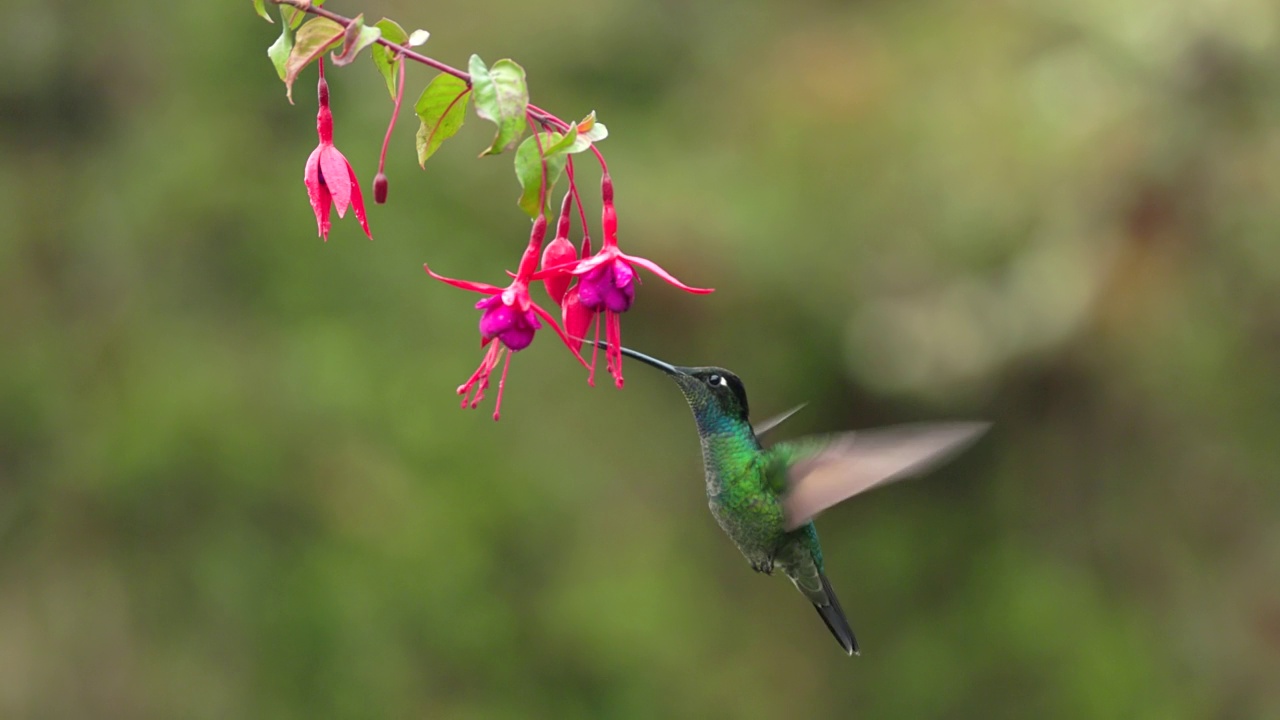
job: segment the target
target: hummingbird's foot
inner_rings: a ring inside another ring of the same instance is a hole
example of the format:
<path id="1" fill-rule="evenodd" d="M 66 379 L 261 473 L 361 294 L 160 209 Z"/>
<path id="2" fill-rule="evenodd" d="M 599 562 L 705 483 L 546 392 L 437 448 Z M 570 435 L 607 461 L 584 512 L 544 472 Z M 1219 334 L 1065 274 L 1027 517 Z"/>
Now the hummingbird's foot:
<path id="1" fill-rule="evenodd" d="M 753 570 L 759 573 L 763 573 L 768 575 L 772 575 L 774 567 L 774 564 L 772 556 L 763 561 L 751 563 Z"/>

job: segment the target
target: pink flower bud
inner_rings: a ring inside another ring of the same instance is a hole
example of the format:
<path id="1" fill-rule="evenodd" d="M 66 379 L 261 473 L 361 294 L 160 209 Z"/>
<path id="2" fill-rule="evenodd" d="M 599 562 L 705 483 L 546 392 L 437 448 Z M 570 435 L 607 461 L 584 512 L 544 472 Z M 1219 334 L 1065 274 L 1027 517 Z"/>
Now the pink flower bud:
<path id="1" fill-rule="evenodd" d="M 557 237 L 545 247 L 541 260 L 541 269 L 551 268 L 571 263 L 577 259 L 577 253 L 572 243 L 567 238 Z M 544 285 L 548 294 L 557 304 L 561 304 L 573 279 L 572 275 L 567 271 L 549 274 L 544 280 Z"/>
<path id="2" fill-rule="evenodd" d="M 385 204 L 387 198 L 388 188 L 388 179 L 384 172 L 379 172 L 375 177 L 373 184 L 374 195 L 375 203 L 380 204 Z"/>

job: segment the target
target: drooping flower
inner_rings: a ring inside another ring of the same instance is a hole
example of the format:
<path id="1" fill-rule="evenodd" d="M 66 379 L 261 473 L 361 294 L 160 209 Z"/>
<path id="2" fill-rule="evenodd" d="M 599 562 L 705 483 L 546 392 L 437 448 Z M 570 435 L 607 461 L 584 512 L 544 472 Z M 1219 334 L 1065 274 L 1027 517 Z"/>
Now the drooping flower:
<path id="1" fill-rule="evenodd" d="M 613 189 L 610 177 L 606 174 L 602 179 L 602 227 L 604 236 L 601 249 L 594 255 L 561 266 L 545 267 L 534 275 L 535 279 L 543 279 L 565 274 L 578 277 L 578 284 L 568 292 L 576 293 L 576 299 L 582 310 L 574 309 L 575 318 L 580 322 L 583 310 L 595 315 L 597 344 L 599 339 L 600 315 L 604 316 L 607 346 L 606 351 L 606 366 L 619 388 L 623 386 L 621 343 L 620 314 L 630 309 L 635 297 L 635 285 L 638 279 L 634 266 L 647 269 L 669 284 L 687 292 L 697 294 L 709 294 L 713 289 L 691 287 L 684 284 L 651 260 L 622 253 L 617 244 L 617 221 L 613 201 Z M 563 305 L 565 320 L 569 324 L 569 308 Z"/>
<path id="2" fill-rule="evenodd" d="M 536 313 L 531 307 L 523 311 L 517 306 L 505 304 L 501 295 L 495 295 L 477 302 L 475 307 L 485 311 L 480 320 L 479 327 L 483 340 L 487 342 L 496 338 L 513 351 L 521 350 L 531 344 L 535 333 L 542 325 Z"/>
<path id="3" fill-rule="evenodd" d="M 603 310 L 615 313 L 623 313 L 630 309 L 635 297 L 635 272 L 625 260 L 618 258 L 610 262 L 603 263 L 586 272 L 580 278 L 580 298 L 584 306 L 597 312 Z"/>
<path id="4" fill-rule="evenodd" d="M 546 225 L 545 217 L 541 217 L 534 223 L 531 245 L 522 259 L 520 271 L 506 288 L 476 282 L 449 278 L 436 274 L 424 263 L 424 270 L 433 278 L 455 287 L 489 296 L 477 302 L 475 307 L 483 311 L 479 324 L 482 347 L 488 347 L 480 365 L 467 381 L 456 389 L 463 396 L 462 407 L 476 408 L 481 402 L 499 363 L 503 363 L 493 417 L 498 420 L 506 377 L 512 353 L 525 349 L 532 343 L 537 331 L 543 327 L 543 321 L 548 323 L 581 364 L 587 365 L 580 353 L 581 340 L 574 342 L 547 311 L 531 300 L 529 286 L 537 256 L 536 247 L 541 245 Z"/>
<path id="5" fill-rule="evenodd" d="M 327 236 L 331 227 L 330 216 L 331 204 L 336 210 L 339 218 L 343 217 L 348 207 L 352 208 L 355 215 L 367 236 L 372 239 L 367 221 L 361 189 L 354 170 L 344 156 L 333 144 L 333 119 L 329 104 L 329 90 L 324 75 L 324 62 L 321 58 L 319 65 L 317 130 L 320 142 L 306 162 L 304 173 L 304 181 L 312 208 L 317 220 L 319 234 L 327 243 Z"/>

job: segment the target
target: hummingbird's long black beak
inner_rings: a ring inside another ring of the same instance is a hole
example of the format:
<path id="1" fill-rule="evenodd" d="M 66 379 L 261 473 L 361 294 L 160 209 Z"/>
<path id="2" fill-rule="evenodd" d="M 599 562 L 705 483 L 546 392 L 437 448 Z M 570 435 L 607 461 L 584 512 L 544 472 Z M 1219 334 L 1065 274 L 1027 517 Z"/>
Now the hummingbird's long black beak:
<path id="1" fill-rule="evenodd" d="M 619 347 L 620 352 L 624 355 L 659 369 L 671 375 L 685 375 L 688 373 L 684 369 L 659 360 L 634 350 L 624 347 Z M 600 341 L 596 341 L 599 347 L 607 347 L 607 343 Z"/>

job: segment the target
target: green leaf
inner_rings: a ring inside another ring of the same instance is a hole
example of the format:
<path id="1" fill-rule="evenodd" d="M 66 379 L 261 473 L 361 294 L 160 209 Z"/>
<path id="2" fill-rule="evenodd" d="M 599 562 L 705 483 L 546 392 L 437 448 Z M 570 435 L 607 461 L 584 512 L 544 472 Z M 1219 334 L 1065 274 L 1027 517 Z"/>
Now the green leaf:
<path id="1" fill-rule="evenodd" d="M 269 23 L 274 23 L 274 22 L 266 10 L 264 0 L 252 0 L 254 8 L 257 14 Z"/>
<path id="2" fill-rule="evenodd" d="M 306 17 L 307 15 L 306 11 L 292 6 L 281 5 L 280 8 L 281 13 L 290 28 L 296 30 Z M 326 0 L 312 0 L 311 6 L 318 7 L 323 5 Z"/>
<path id="3" fill-rule="evenodd" d="M 425 43 L 429 39 L 430 34 L 427 30 L 421 29 L 417 29 L 409 35 L 407 42 L 410 47 L 416 47 Z"/>
<path id="4" fill-rule="evenodd" d="M 344 66 L 350 64 L 357 56 L 360 51 L 376 42 L 381 36 L 381 31 L 377 26 L 371 27 L 364 25 L 363 14 L 360 14 L 347 26 L 344 33 L 342 52 L 333 54 L 331 58 L 335 66 Z"/>
<path id="5" fill-rule="evenodd" d="M 395 72 L 398 68 L 399 59 L 395 57 L 395 52 L 381 45 L 375 45 L 371 50 L 373 61 L 386 82 L 389 92 L 394 100 L 396 93 L 396 87 Z M 384 17 L 375 25 L 381 32 L 383 38 L 391 42 L 402 45 L 407 42 L 408 36 L 400 25 L 394 21 Z"/>
<path id="6" fill-rule="evenodd" d="M 425 166 L 426 161 L 444 141 L 455 134 L 463 124 L 470 89 L 466 82 L 452 75 L 441 73 L 429 84 L 415 104 L 415 111 L 421 122 L 416 138 L 416 145 L 420 166 Z"/>
<path id="7" fill-rule="evenodd" d="M 294 32 L 287 21 L 285 14 L 288 9 L 284 6 L 280 6 L 279 10 L 282 18 L 281 33 L 275 42 L 268 48 L 267 53 L 276 69 L 281 81 L 286 78 L 286 63 L 294 45 Z"/>
<path id="8" fill-rule="evenodd" d="M 408 36 L 404 29 L 397 22 L 385 17 L 374 24 L 382 31 L 382 36 L 389 41 L 398 44 L 403 44 L 407 42 Z"/>
<path id="9" fill-rule="evenodd" d="M 523 190 L 517 204 L 529 215 L 536 218 L 541 210 L 539 202 L 541 196 L 547 204 L 551 201 L 552 191 L 563 173 L 567 159 L 566 150 L 577 140 L 578 132 L 574 126 L 566 136 L 556 132 L 541 132 L 524 140 L 516 151 L 515 160 L 515 172 Z M 543 193 L 543 158 L 546 163 L 546 191 Z M 542 147 L 541 158 L 539 152 L 539 141 Z"/>
<path id="10" fill-rule="evenodd" d="M 343 40 L 345 28 L 332 20 L 317 17 L 306 22 L 297 31 L 292 49 L 286 61 L 284 81 L 287 88 L 287 96 L 292 104 L 291 92 L 293 83 L 302 69 Z"/>
<path id="11" fill-rule="evenodd" d="M 494 122 L 499 128 L 490 148 L 480 155 L 496 154 L 514 148 L 525 130 L 528 95 L 524 69 L 509 59 L 500 60 L 488 69 L 478 55 L 471 55 L 469 65 L 476 112 L 479 117 Z"/>
<path id="12" fill-rule="evenodd" d="M 590 148 L 594 143 L 607 138 L 608 132 L 605 125 L 596 121 L 595 112 L 593 111 L 577 125 L 578 134 L 573 144 L 565 151 L 569 154 L 574 154 L 582 152 Z"/>
<path id="13" fill-rule="evenodd" d="M 547 145 L 545 139 L 539 138 L 543 142 L 542 151 L 544 156 L 549 156 L 555 154 L 564 154 L 577 138 L 578 132 L 576 128 L 571 127 L 567 135 L 560 136 L 560 133 L 551 133 L 552 144 Z M 555 138 L 559 135 L 559 139 Z"/>

